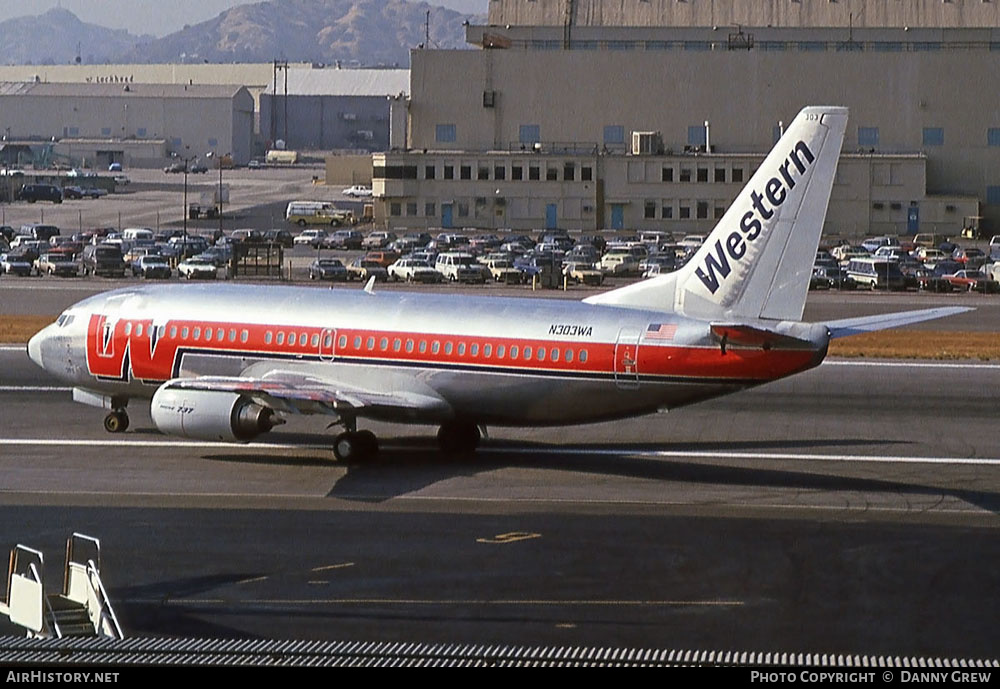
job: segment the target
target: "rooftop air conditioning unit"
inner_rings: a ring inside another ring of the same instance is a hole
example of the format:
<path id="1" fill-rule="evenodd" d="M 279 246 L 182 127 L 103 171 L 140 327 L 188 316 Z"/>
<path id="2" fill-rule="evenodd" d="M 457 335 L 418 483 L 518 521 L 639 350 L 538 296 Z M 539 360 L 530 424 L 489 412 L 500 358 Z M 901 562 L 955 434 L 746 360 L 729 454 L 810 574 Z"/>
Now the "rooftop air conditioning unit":
<path id="1" fill-rule="evenodd" d="M 631 153 L 634 155 L 659 155 L 663 153 L 664 148 L 661 132 L 637 132 L 632 132 L 632 144 Z"/>

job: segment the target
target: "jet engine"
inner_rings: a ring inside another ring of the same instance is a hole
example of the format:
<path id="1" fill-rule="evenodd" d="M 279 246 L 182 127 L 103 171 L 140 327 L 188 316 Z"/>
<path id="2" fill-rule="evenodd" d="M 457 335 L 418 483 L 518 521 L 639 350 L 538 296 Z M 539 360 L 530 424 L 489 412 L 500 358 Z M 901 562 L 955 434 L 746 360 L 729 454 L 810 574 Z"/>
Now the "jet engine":
<path id="1" fill-rule="evenodd" d="M 246 442 L 284 422 L 280 417 L 276 417 L 273 409 L 259 404 L 241 394 L 226 392 L 189 390 L 170 387 L 169 381 L 159 388 L 152 398 L 151 407 L 151 418 L 158 429 L 166 434 L 201 440 L 239 442 Z"/>

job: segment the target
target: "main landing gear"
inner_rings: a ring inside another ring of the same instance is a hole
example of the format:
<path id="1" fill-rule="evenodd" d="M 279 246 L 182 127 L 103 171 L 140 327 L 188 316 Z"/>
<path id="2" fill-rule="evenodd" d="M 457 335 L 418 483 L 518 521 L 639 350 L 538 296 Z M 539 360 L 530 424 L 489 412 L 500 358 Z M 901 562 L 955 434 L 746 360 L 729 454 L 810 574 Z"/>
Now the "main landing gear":
<path id="1" fill-rule="evenodd" d="M 356 427 L 356 419 L 344 419 L 345 432 L 336 436 L 333 443 L 333 452 L 338 461 L 347 464 L 366 462 L 372 460 L 379 452 L 379 443 L 373 432 L 366 430 L 358 431 Z M 472 422 L 455 420 L 442 425 L 437 435 L 440 450 L 448 455 L 468 455 L 474 453 L 484 433 L 478 425 Z"/>

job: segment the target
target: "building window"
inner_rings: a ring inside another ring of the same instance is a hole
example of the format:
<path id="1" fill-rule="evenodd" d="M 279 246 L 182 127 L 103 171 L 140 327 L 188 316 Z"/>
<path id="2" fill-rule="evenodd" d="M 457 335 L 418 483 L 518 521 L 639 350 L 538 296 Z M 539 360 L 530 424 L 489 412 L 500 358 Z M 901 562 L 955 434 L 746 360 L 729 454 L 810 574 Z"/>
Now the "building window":
<path id="1" fill-rule="evenodd" d="M 580 177 L 581 181 L 592 181 L 593 177 L 593 168 L 590 166 L 581 166 L 581 173 Z"/>
<path id="2" fill-rule="evenodd" d="M 143 138 L 147 136 L 147 132 L 146 128 L 137 128 L 136 132 L 136 136 L 140 138 Z"/>
<path id="3" fill-rule="evenodd" d="M 533 144 L 540 141 L 540 126 L 536 124 L 531 124 L 525 125 L 523 124 L 519 126 L 519 142 L 523 144 Z"/>
<path id="4" fill-rule="evenodd" d="M 456 125 L 452 124 L 437 124 L 435 131 L 435 138 L 436 142 L 441 142 L 448 143 L 456 141 Z"/>
<path id="5" fill-rule="evenodd" d="M 523 170 L 522 166 L 518 165 L 513 165 L 511 169 L 511 179 L 517 181 L 523 180 Z"/>
<path id="6" fill-rule="evenodd" d="M 546 181 L 558 181 L 558 171 L 556 167 L 552 166 L 548 166 L 546 172 Z"/>
<path id="7" fill-rule="evenodd" d="M 434 165 L 425 165 L 425 179 L 431 180 L 435 179 L 436 171 Z"/>
<path id="8" fill-rule="evenodd" d="M 648 200 L 644 204 L 644 219 L 655 219 L 656 215 L 656 202 Z"/>
<path id="9" fill-rule="evenodd" d="M 987 189 L 986 199 L 988 204 L 1000 204 L 1000 186 L 988 186 Z"/>
<path id="10" fill-rule="evenodd" d="M 401 204 L 397 202 L 391 202 L 390 205 L 390 215 L 397 217 L 401 215 Z"/>
<path id="11" fill-rule="evenodd" d="M 679 178 L 680 182 L 691 182 L 691 169 L 682 167 L 680 170 L 680 176 Z"/>
<path id="12" fill-rule="evenodd" d="M 744 172 L 743 168 L 734 167 L 731 172 L 731 181 L 734 183 L 742 183 L 744 180 Z"/>
<path id="13" fill-rule="evenodd" d="M 468 217 L 469 213 L 469 207 L 467 202 L 460 202 L 457 204 L 458 212 L 458 217 Z"/>
<path id="14" fill-rule="evenodd" d="M 695 125 L 690 127 L 689 125 L 687 135 L 688 145 L 693 146 L 704 146 L 706 142 L 705 129 L 703 125 Z"/>
<path id="15" fill-rule="evenodd" d="M 668 167 L 664 166 L 661 172 L 661 181 L 666 182 L 674 182 L 674 171 L 672 167 Z"/>
<path id="16" fill-rule="evenodd" d="M 725 207 L 721 206 L 714 206 L 714 219 L 721 219 L 725 212 Z"/>
<path id="17" fill-rule="evenodd" d="M 460 178 L 463 180 L 471 180 L 471 166 L 467 165 L 462 165 L 460 168 Z"/>
<path id="18" fill-rule="evenodd" d="M 877 147 L 879 139 L 879 131 L 877 127 L 858 127 L 858 145 L 862 147 Z"/>
<path id="19" fill-rule="evenodd" d="M 540 168 L 537 166 L 529 166 L 529 181 L 536 181 L 540 179 Z"/>
<path id="20" fill-rule="evenodd" d="M 708 203 L 703 201 L 698 201 L 696 207 L 697 219 L 708 219 Z"/>
<path id="21" fill-rule="evenodd" d="M 716 167 L 714 173 L 714 182 L 719 183 L 726 183 L 726 172 L 725 168 L 720 168 Z"/>
<path id="22" fill-rule="evenodd" d="M 215 138 L 209 138 L 208 141 L 208 147 L 211 148 L 217 148 L 218 146 L 218 140 Z"/>
<path id="23" fill-rule="evenodd" d="M 933 127 L 929 128 L 923 128 L 923 146 L 939 146 L 944 145 L 944 137 L 943 128 L 937 127 Z"/>
<path id="24" fill-rule="evenodd" d="M 621 125 L 608 125 L 603 128 L 603 140 L 604 144 L 624 144 L 624 127 Z"/>
<path id="25" fill-rule="evenodd" d="M 489 167 L 481 165 L 478 167 L 477 178 L 479 180 L 489 180 Z"/>
<path id="26" fill-rule="evenodd" d="M 673 219 L 673 205 L 669 202 L 664 202 L 661 208 L 661 217 L 666 220 Z"/>
<path id="27" fill-rule="evenodd" d="M 436 217 L 436 204 L 433 202 L 426 202 L 425 205 L 425 217 Z"/>
<path id="28" fill-rule="evenodd" d="M 111 135 L 111 127 L 101 128 L 101 135 L 106 137 Z"/>
<path id="29" fill-rule="evenodd" d="M 494 180 L 506 180 L 506 169 L 503 165 L 494 166 Z"/>
<path id="30" fill-rule="evenodd" d="M 686 219 L 690 219 L 690 207 L 683 204 L 679 206 L 679 219 L 685 220 Z"/>
<path id="31" fill-rule="evenodd" d="M 564 172 L 563 177 L 564 181 L 574 181 L 575 177 L 575 165 L 572 163 L 565 163 L 563 168 Z"/>
<path id="32" fill-rule="evenodd" d="M 173 149 L 178 150 L 182 147 L 182 138 L 172 138 L 171 145 Z M 71 131 L 72 133 L 72 128 Z"/>
<path id="33" fill-rule="evenodd" d="M 700 183 L 704 183 L 708 182 L 709 177 L 709 173 L 708 168 L 699 167 L 697 170 L 697 181 Z"/>
<path id="34" fill-rule="evenodd" d="M 989 128 L 988 130 L 987 141 L 989 146 L 1000 146 L 1000 128 Z"/>
<path id="35" fill-rule="evenodd" d="M 451 165 L 445 165 L 443 170 L 444 174 L 444 179 L 449 180 L 454 180 L 454 167 Z"/>
<path id="36" fill-rule="evenodd" d="M 408 202 L 406 205 L 406 212 L 407 216 L 417 216 L 417 202 Z"/>

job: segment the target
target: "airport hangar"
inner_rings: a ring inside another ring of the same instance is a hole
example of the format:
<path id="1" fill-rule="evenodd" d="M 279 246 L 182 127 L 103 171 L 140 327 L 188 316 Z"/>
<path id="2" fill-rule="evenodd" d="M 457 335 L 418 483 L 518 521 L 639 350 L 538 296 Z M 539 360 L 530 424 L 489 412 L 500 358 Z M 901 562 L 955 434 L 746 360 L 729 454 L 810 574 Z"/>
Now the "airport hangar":
<path id="1" fill-rule="evenodd" d="M 988 86 L 1000 71 L 1000 28 L 1000 4 L 968 0 L 940 3 L 905 0 L 833 3 L 826 0 L 614 0 L 538 1 L 491 0 L 488 25 L 467 27 L 472 51 L 414 50 L 411 54 L 411 96 L 392 117 L 391 149 L 373 159 L 376 220 L 389 228 L 472 227 L 487 229 L 667 229 L 676 233 L 707 232 L 763 159 L 785 123 L 807 104 L 848 105 L 852 117 L 827 218 L 826 235 L 849 237 L 927 231 L 956 235 L 968 218 L 982 215 L 984 228 L 1000 232 L 1000 93 Z"/>

